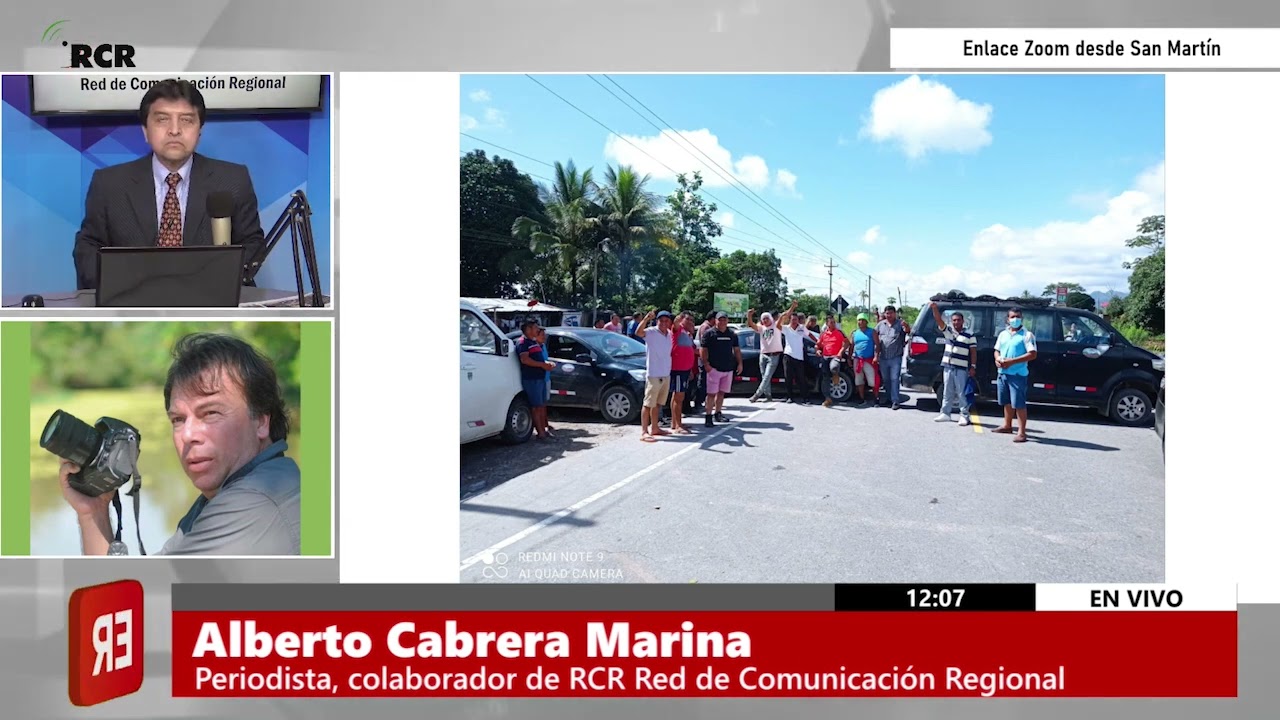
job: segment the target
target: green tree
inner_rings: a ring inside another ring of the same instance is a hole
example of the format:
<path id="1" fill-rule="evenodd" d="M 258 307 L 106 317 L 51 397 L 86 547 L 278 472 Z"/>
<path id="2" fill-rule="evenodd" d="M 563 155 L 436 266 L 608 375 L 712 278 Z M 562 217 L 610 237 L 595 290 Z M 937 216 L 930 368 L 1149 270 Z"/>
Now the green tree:
<path id="1" fill-rule="evenodd" d="M 700 172 L 695 172 L 691 178 L 682 173 L 677 176 L 677 189 L 667 197 L 667 203 L 673 222 L 673 234 L 679 244 L 678 251 L 689 268 L 699 267 L 720 257 L 720 253 L 711 240 L 723 234 L 722 226 L 713 219 L 717 206 L 704 200 L 699 193 L 704 181 Z"/>
<path id="2" fill-rule="evenodd" d="M 1145 217 L 1138 227 L 1139 234 L 1125 243 L 1129 248 L 1151 248 L 1153 252 L 1124 265 L 1132 271 L 1129 280 L 1130 293 L 1123 305 L 1126 319 L 1143 329 L 1155 334 L 1162 334 L 1165 329 L 1165 219 L 1163 215 Z"/>
<path id="3" fill-rule="evenodd" d="M 740 250 L 727 255 L 716 262 L 723 263 L 734 272 L 736 277 L 744 281 L 752 303 L 759 312 L 782 310 L 787 293 L 787 284 L 781 273 L 781 261 L 772 250 L 761 253 L 749 253 Z"/>
<path id="4" fill-rule="evenodd" d="M 795 300 L 799 302 L 797 311 L 809 315 L 819 315 L 827 310 L 828 302 L 826 296 L 818 295 L 807 293 L 799 293 L 801 294 L 791 296 L 790 300 Z M 783 306 L 790 306 L 784 299 Z"/>
<path id="5" fill-rule="evenodd" d="M 1083 292 L 1073 291 L 1067 295 L 1066 304 L 1068 307 L 1080 309 L 1092 312 L 1096 310 L 1096 302 L 1093 297 Z"/>
<path id="6" fill-rule="evenodd" d="M 516 292 L 516 288 L 537 265 L 534 257 L 527 247 L 521 247 L 511 236 L 512 227 L 517 217 L 544 217 L 544 207 L 539 197 L 539 188 L 529 176 L 520 172 L 511 160 L 498 157 L 489 158 L 484 151 L 476 150 L 462 157 L 460 163 L 460 294 L 471 297 L 510 297 Z"/>
<path id="7" fill-rule="evenodd" d="M 1059 282 L 1047 284 L 1041 294 L 1042 297 L 1052 297 L 1056 296 L 1058 287 L 1065 287 L 1069 295 L 1072 293 L 1085 293 L 1086 289 L 1078 283 L 1072 282 Z"/>
<path id="8" fill-rule="evenodd" d="M 755 297 L 749 294 L 748 284 L 725 257 L 694 270 L 691 279 L 679 295 L 676 305 L 679 310 L 693 312 L 697 315 L 703 315 L 713 309 L 714 293 L 748 293 L 750 302 L 755 303 Z"/>
<path id="9" fill-rule="evenodd" d="M 630 306 L 632 298 L 632 283 L 636 249 L 643 242 L 652 240 L 659 213 L 657 197 L 646 189 L 650 176 L 642 176 L 629 166 L 610 167 L 606 168 L 606 184 L 601 188 L 600 203 L 603 209 L 602 218 L 608 230 L 612 245 L 619 258 L 619 269 L 623 306 Z"/>
<path id="10" fill-rule="evenodd" d="M 563 276 L 564 283 L 551 283 L 557 290 L 552 295 L 541 298 L 549 302 L 572 304 L 583 298 L 581 280 L 591 272 L 591 262 L 594 258 L 596 232 L 601 223 L 593 197 L 596 191 L 590 167 L 580 173 L 570 160 L 567 165 L 556 162 L 554 184 L 541 190 L 540 199 L 545 209 L 543 213 L 535 217 L 523 216 L 516 218 L 511 227 L 511 234 L 529 244 L 530 251 L 544 261 L 543 267 Z"/>

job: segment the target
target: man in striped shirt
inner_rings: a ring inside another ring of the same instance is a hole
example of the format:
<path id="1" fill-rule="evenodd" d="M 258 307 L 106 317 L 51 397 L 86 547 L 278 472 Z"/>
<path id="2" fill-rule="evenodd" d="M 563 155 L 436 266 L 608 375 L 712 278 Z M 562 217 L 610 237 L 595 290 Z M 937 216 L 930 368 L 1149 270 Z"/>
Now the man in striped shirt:
<path id="1" fill-rule="evenodd" d="M 938 422 L 952 422 L 951 412 L 953 407 L 960 411 L 959 425 L 966 426 L 970 424 L 969 411 L 965 398 L 965 390 L 968 378 L 975 376 L 977 359 L 976 340 L 972 333 L 965 329 L 963 313 L 956 311 L 951 314 L 951 324 L 947 325 L 937 304 L 931 302 L 930 307 L 937 325 L 946 340 L 942 362 L 943 390 L 941 413 L 934 420 Z"/>

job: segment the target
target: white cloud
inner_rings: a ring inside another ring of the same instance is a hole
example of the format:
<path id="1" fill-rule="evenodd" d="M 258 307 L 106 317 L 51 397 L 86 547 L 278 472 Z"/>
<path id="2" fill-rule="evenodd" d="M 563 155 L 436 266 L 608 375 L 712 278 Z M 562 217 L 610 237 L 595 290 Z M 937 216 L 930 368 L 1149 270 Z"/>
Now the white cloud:
<path id="1" fill-rule="evenodd" d="M 733 228 L 736 218 L 733 212 L 722 212 L 714 218 L 716 222 L 720 224 L 723 228 L 728 229 Z"/>
<path id="2" fill-rule="evenodd" d="M 885 290 L 901 286 L 913 306 L 937 293 L 957 289 L 972 295 L 991 293 L 1000 296 L 1020 295 L 1024 289 L 1038 296 L 1047 284 L 1059 281 L 1078 282 L 1090 291 L 1127 288 L 1128 274 L 1122 264 L 1141 255 L 1126 247 L 1124 242 L 1137 234 L 1137 227 L 1144 217 L 1164 213 L 1164 166 L 1163 162 L 1138 176 L 1130 189 L 1108 199 L 1099 213 L 1086 219 L 1050 221 L 1034 227 L 1012 227 L 997 222 L 972 236 L 967 255 L 961 248 L 936 258 L 937 270 L 921 273 L 892 269 L 872 273 L 882 295 L 896 294 Z"/>
<path id="3" fill-rule="evenodd" d="M 862 237 L 862 243 L 869 245 L 873 245 L 884 241 L 886 239 L 881 232 L 880 226 L 873 226 L 864 233 Z"/>
<path id="4" fill-rule="evenodd" d="M 909 158 L 917 159 L 931 152 L 972 153 L 991 143 L 992 137 L 988 129 L 993 111 L 993 106 L 959 98 L 948 86 L 933 80 L 924 80 L 916 75 L 876 92 L 861 131 L 861 135 L 877 142 L 896 144 Z"/>
<path id="5" fill-rule="evenodd" d="M 488 126 L 496 128 L 500 128 L 505 127 L 506 119 L 505 113 L 497 108 L 490 107 L 485 109 L 484 116 L 484 123 Z"/>
<path id="6" fill-rule="evenodd" d="M 765 159 L 756 155 L 740 155 L 735 158 L 730 151 L 722 146 L 717 136 L 707 129 L 689 131 L 664 130 L 660 135 L 644 136 L 624 136 L 626 140 L 611 134 L 605 144 L 605 156 L 612 162 L 631 166 L 638 172 L 660 180 L 674 181 L 677 173 L 701 173 L 706 188 L 729 187 L 728 176 L 754 190 L 763 190 L 770 185 L 771 171 Z M 789 173 L 793 187 L 795 176 Z"/>
<path id="7" fill-rule="evenodd" d="M 479 121 L 470 115 L 462 114 L 460 117 L 460 124 L 461 130 L 466 131 L 473 130 L 479 126 Z"/>
<path id="8" fill-rule="evenodd" d="M 784 169 L 779 169 L 776 174 L 776 183 L 779 189 L 785 193 L 794 196 L 798 196 L 796 185 L 798 178 L 795 174 L 788 170 Z"/>
<path id="9" fill-rule="evenodd" d="M 870 253 L 863 251 L 855 251 L 850 253 L 846 257 L 847 261 L 858 268 L 865 270 L 871 263 L 873 257 Z"/>
<path id="10" fill-rule="evenodd" d="M 475 103 L 487 103 L 491 101 L 491 95 L 485 89 L 477 89 L 468 94 L 469 99 Z"/>

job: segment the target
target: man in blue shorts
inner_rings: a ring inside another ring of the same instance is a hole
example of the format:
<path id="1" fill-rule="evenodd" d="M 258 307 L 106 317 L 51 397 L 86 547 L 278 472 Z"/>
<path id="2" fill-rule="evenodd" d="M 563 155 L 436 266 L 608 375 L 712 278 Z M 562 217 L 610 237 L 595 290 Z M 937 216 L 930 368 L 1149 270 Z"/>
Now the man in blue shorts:
<path id="1" fill-rule="evenodd" d="M 516 350 L 520 363 L 522 385 L 531 409 L 534 428 L 539 440 L 552 437 L 547 426 L 547 417 L 548 387 L 547 372 L 555 369 L 555 363 L 548 362 L 545 347 L 537 340 L 540 330 L 538 323 L 533 320 L 526 320 L 521 327 L 523 336 L 516 346 Z"/>
<path id="2" fill-rule="evenodd" d="M 996 341 L 995 360 L 998 370 L 997 395 L 1004 412 L 1004 425 L 993 432 L 1011 435 L 1014 431 L 1012 425 L 1015 413 L 1018 419 L 1018 430 L 1013 442 L 1026 443 L 1027 417 L 1028 364 L 1037 357 L 1036 342 L 1034 335 L 1024 328 L 1021 309 L 1014 307 L 1008 311 L 1006 329 L 1001 332 Z"/>

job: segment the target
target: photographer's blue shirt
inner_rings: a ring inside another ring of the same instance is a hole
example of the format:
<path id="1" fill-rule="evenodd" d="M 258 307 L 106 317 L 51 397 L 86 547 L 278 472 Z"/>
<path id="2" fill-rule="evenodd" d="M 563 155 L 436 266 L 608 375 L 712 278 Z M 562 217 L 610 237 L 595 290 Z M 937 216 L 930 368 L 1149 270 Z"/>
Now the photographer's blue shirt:
<path id="1" fill-rule="evenodd" d="M 156 555 L 210 555 L 277 556 L 300 555 L 300 470 L 293 460 L 284 455 L 288 444 L 278 440 L 226 480 L 212 500 L 201 495 L 178 524 L 176 532 Z"/>

